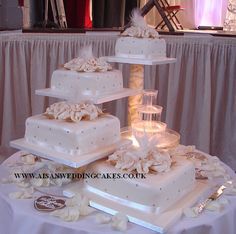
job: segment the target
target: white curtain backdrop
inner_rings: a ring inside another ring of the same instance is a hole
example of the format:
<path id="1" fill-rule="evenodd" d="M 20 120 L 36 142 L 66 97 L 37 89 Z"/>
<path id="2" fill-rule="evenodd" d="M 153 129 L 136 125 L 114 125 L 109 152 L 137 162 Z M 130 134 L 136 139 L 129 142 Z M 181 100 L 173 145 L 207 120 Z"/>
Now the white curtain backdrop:
<path id="1" fill-rule="evenodd" d="M 203 0 L 194 0 L 194 8 L 195 26 L 200 26 L 198 25 L 205 26 L 203 25 L 212 26 L 223 26 L 224 21 L 225 19 L 228 0 L 213 0 L 209 1 Z M 184 1 L 187 2 L 186 0 Z"/>
<path id="2" fill-rule="evenodd" d="M 199 26 L 223 26 L 224 21 L 225 19 L 228 2 L 228 0 L 167 0 L 170 4 L 171 5 L 180 5 L 185 9 L 178 14 L 178 15 L 182 24 L 185 28 L 195 28 Z M 156 9 L 154 9 L 147 15 L 147 20 L 149 24 L 156 25 L 158 21 L 159 17 L 158 13 Z M 141 0 L 141 6 L 143 6 L 149 0 Z"/>

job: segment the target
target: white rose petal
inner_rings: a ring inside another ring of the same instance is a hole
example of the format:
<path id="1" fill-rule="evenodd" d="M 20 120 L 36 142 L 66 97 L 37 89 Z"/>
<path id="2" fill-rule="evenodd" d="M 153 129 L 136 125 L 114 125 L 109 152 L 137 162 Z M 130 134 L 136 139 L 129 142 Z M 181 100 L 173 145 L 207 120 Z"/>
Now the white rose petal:
<path id="1" fill-rule="evenodd" d="M 21 161 L 25 164 L 27 164 L 32 165 L 36 163 L 36 161 L 37 157 L 31 154 L 26 154 L 28 155 L 22 155 L 21 157 Z"/>
<path id="2" fill-rule="evenodd" d="M 75 196 L 70 199 L 67 199 L 65 204 L 67 205 L 65 206 L 71 207 L 79 205 L 82 203 L 82 196 L 78 193 L 76 194 L 75 195 Z"/>
<path id="3" fill-rule="evenodd" d="M 183 210 L 183 212 L 185 216 L 190 218 L 194 218 L 198 217 L 199 213 L 198 215 L 197 208 L 195 207 L 191 208 L 187 208 Z"/>
<path id="4" fill-rule="evenodd" d="M 34 190 L 31 186 L 31 188 L 22 190 L 20 191 L 10 193 L 9 196 L 12 199 L 29 199 L 33 197 Z"/>
<path id="5" fill-rule="evenodd" d="M 90 214 L 96 210 L 86 205 L 81 205 L 79 209 L 81 216 L 86 216 Z"/>
<path id="6" fill-rule="evenodd" d="M 78 220 L 80 216 L 79 207 L 77 206 L 75 207 L 66 207 L 62 209 L 56 210 L 50 213 L 50 215 L 57 217 L 58 217 L 63 220 L 69 222 L 77 221 Z"/>
<path id="7" fill-rule="evenodd" d="M 106 224 L 110 222 L 111 221 L 111 217 L 107 215 L 103 214 L 97 214 L 96 217 L 96 223 L 102 224 Z"/>
<path id="8" fill-rule="evenodd" d="M 70 120 L 74 122 L 77 122 L 82 120 L 83 119 L 87 119 L 91 120 L 95 119 L 100 115 L 102 114 L 102 110 L 94 105 L 90 103 L 85 103 L 75 104 L 63 102 L 58 102 L 60 103 L 55 103 L 48 108 L 47 109 L 45 113 L 45 115 L 50 117 L 51 118 L 63 120 Z"/>
<path id="9" fill-rule="evenodd" d="M 214 200 L 216 201 L 213 201 L 208 204 L 207 203 L 206 209 L 210 211 L 217 212 L 221 212 L 224 208 L 224 204 L 221 204 L 218 200 Z"/>
<path id="10" fill-rule="evenodd" d="M 119 213 L 116 214 L 116 215 L 112 217 L 112 227 L 116 230 L 123 231 L 127 230 L 128 219 L 126 215 Z"/>

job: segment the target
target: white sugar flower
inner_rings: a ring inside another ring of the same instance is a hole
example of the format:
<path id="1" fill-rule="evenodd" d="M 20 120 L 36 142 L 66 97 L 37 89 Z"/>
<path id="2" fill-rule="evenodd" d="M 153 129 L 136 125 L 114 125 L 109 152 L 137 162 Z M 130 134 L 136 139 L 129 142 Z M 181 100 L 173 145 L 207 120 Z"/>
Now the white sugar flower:
<path id="1" fill-rule="evenodd" d="M 63 220 L 69 222 L 77 221 L 78 220 L 80 216 L 80 212 L 78 206 L 74 206 L 76 207 L 66 207 L 62 209 L 56 210 L 50 213 L 50 215 L 61 218 Z"/>
<path id="2" fill-rule="evenodd" d="M 12 199 L 29 199 L 33 197 L 34 189 L 33 187 L 29 187 L 31 188 L 24 189 L 20 191 L 10 193 L 9 196 Z"/>
<path id="3" fill-rule="evenodd" d="M 80 121 L 84 119 L 92 120 L 97 118 L 98 116 L 102 114 L 102 110 L 94 105 L 90 103 L 82 103 L 78 104 L 62 102 L 58 102 L 60 103 L 55 103 L 46 109 L 45 115 L 51 118 L 63 120 L 76 122 Z"/>
<path id="4" fill-rule="evenodd" d="M 27 154 L 25 155 L 21 155 L 21 161 L 25 164 L 27 164 L 32 165 L 36 163 L 36 161 L 37 157 L 31 154 Z"/>
<path id="5" fill-rule="evenodd" d="M 128 230 L 127 229 L 128 219 L 126 215 L 119 213 L 118 213 L 112 217 L 112 227 L 117 230 L 122 231 Z"/>
<path id="6" fill-rule="evenodd" d="M 110 223 L 111 219 L 111 217 L 107 215 L 99 213 L 99 214 L 96 215 L 96 223 L 101 224 L 106 224 Z"/>

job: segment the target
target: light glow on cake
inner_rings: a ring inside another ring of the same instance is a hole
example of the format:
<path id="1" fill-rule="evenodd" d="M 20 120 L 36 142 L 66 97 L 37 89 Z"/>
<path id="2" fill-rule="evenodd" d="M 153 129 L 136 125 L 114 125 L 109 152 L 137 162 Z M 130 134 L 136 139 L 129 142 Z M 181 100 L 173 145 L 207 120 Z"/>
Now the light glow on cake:
<path id="1" fill-rule="evenodd" d="M 139 146 L 139 144 L 134 135 L 130 135 L 127 139 L 131 140 L 132 142 L 132 144 L 133 146 L 138 148 Z"/>

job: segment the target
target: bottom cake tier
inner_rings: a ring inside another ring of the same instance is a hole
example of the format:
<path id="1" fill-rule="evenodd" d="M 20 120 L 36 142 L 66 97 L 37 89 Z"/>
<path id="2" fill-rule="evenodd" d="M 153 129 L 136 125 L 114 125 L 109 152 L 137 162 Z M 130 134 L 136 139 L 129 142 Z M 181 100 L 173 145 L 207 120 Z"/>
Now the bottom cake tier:
<path id="1" fill-rule="evenodd" d="M 170 171 L 164 173 L 152 174 L 145 174 L 143 179 L 141 175 L 129 173 L 117 169 L 105 160 L 102 160 L 92 163 L 87 170 L 87 172 L 94 175 L 94 177 L 88 178 L 84 181 L 87 190 L 114 201 L 132 208 L 151 213 L 157 214 L 166 210 L 169 208 L 194 188 L 195 182 L 195 172 L 194 165 L 189 161 L 176 157 Z"/>

